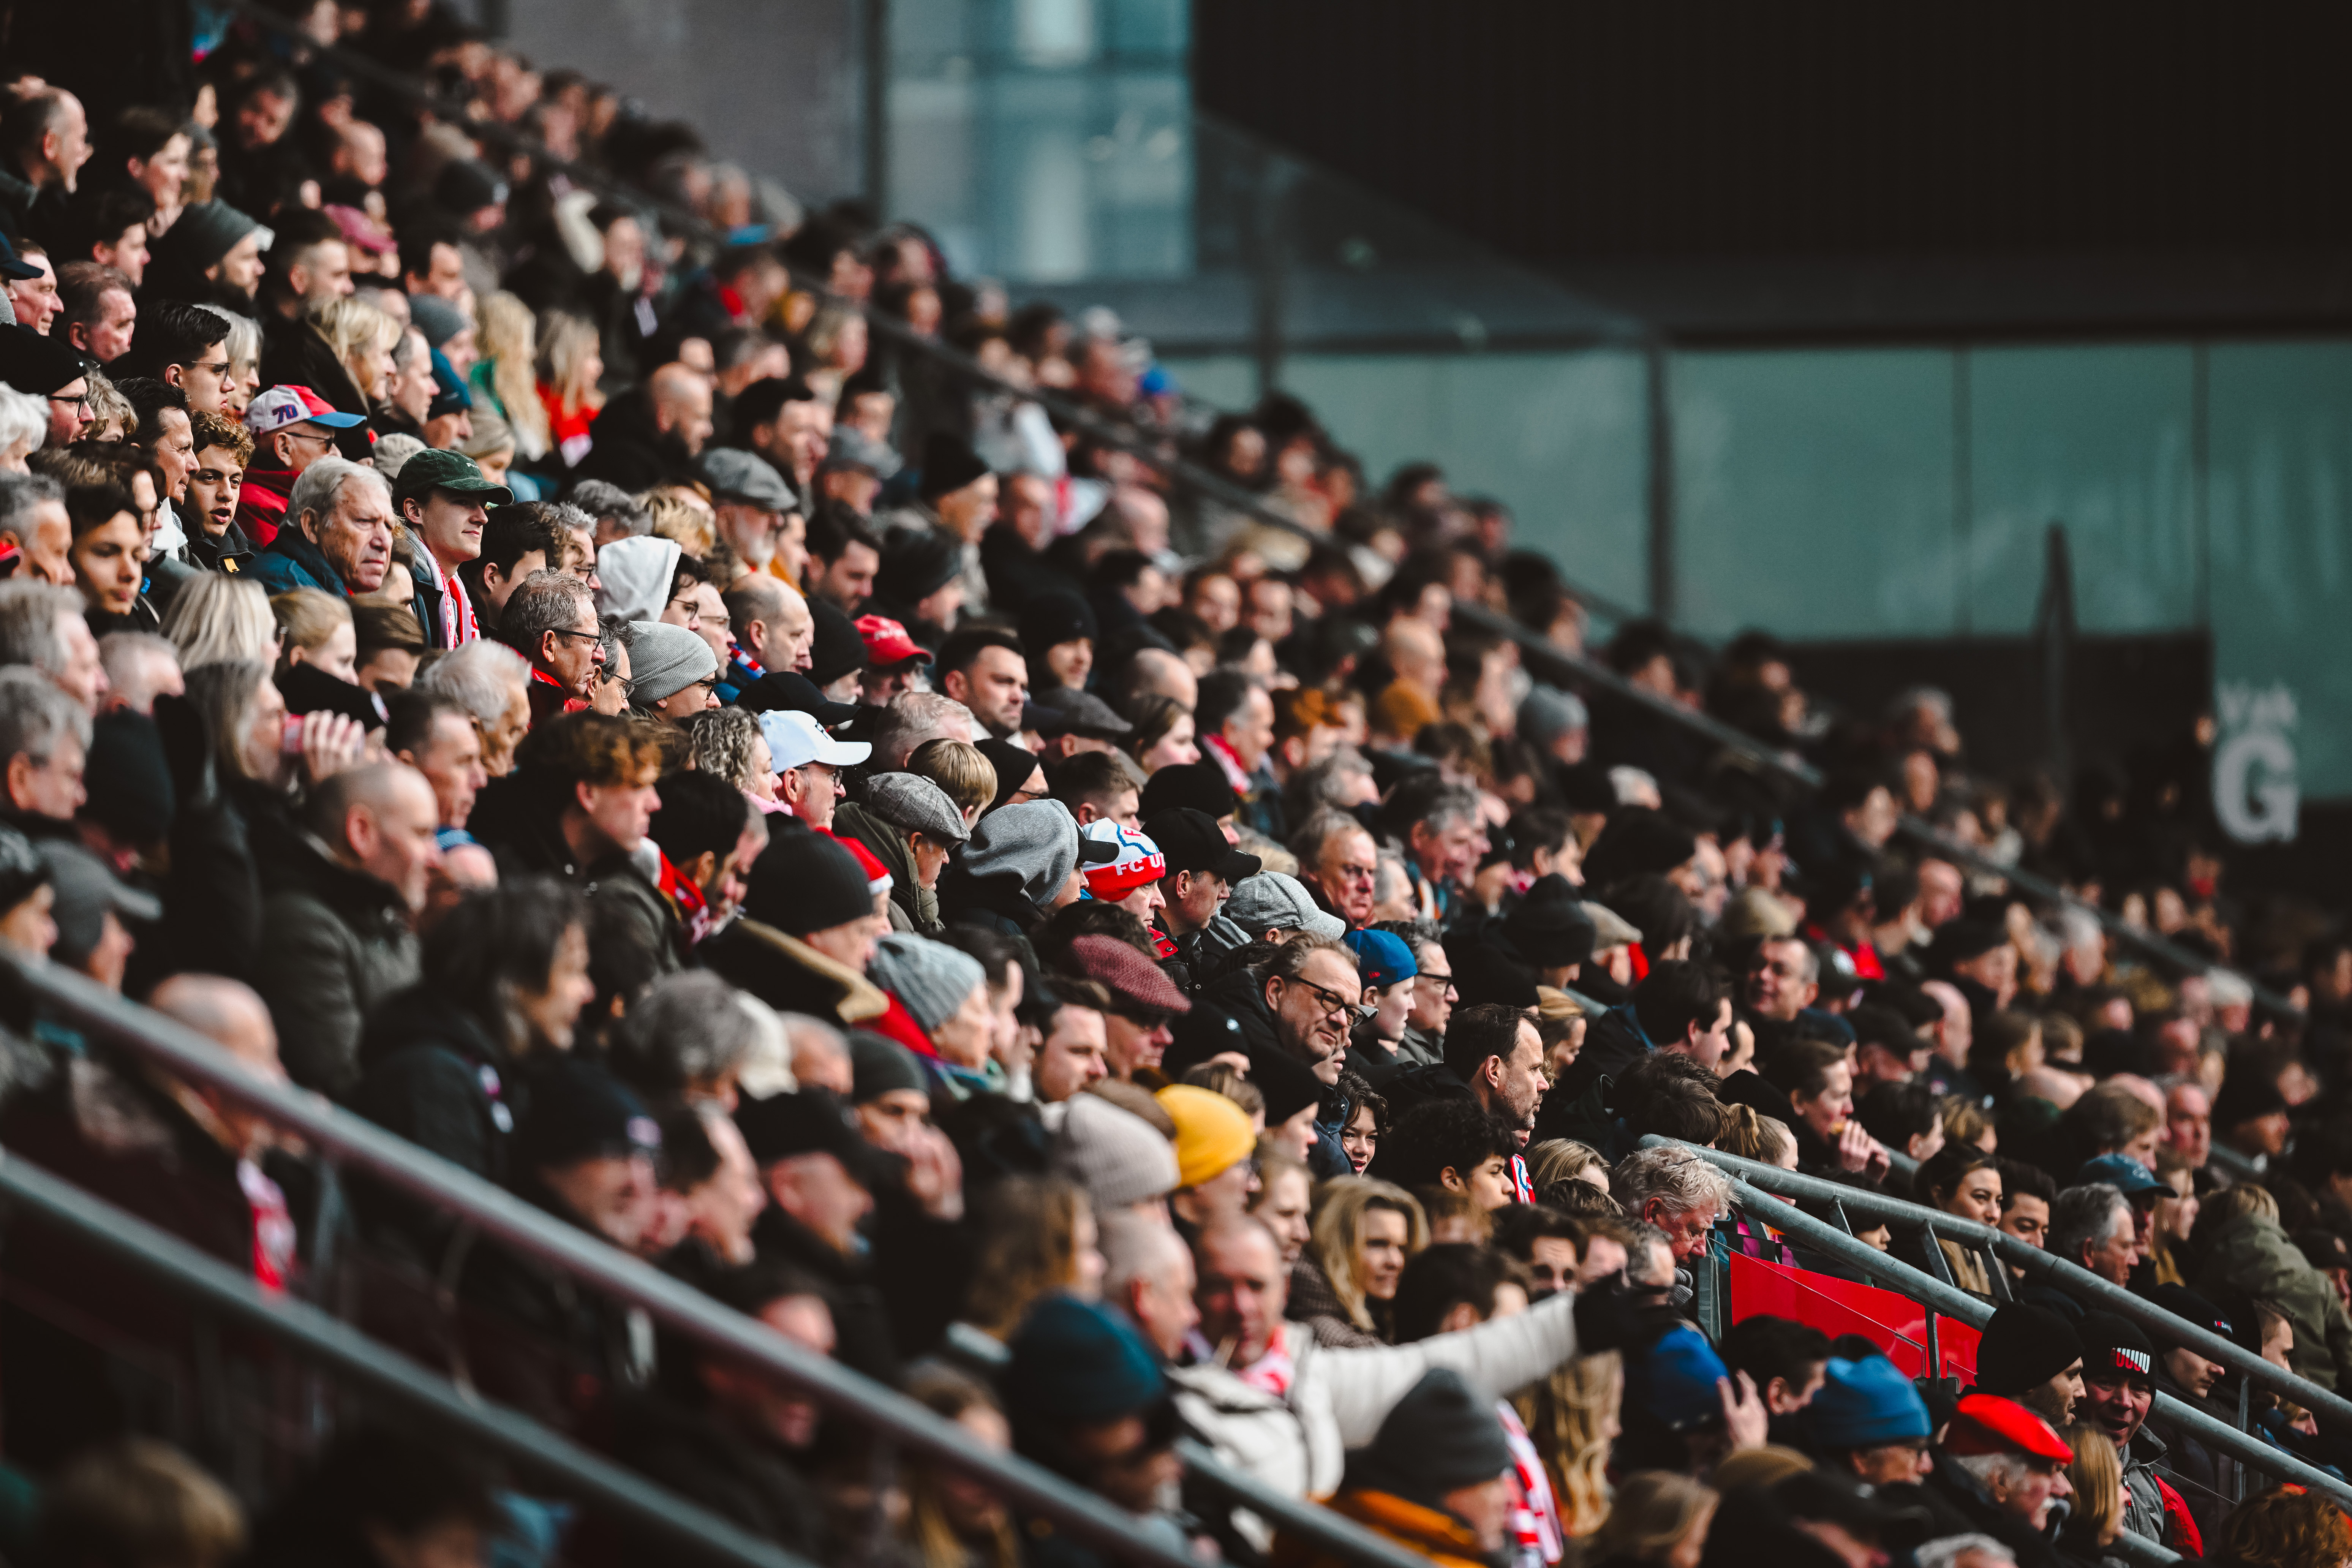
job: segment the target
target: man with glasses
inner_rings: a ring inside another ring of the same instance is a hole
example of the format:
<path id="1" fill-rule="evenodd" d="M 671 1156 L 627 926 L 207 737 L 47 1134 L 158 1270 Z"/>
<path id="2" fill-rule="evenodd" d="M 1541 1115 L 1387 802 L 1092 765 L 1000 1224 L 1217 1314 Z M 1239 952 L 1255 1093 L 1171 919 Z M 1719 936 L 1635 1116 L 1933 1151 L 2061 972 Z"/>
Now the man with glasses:
<path id="1" fill-rule="evenodd" d="M 562 572 L 541 568 L 528 574 L 507 598 L 499 637 L 530 662 L 529 691 L 533 728 L 551 716 L 586 710 L 592 706 L 596 676 L 604 664 L 604 633 L 589 592 L 576 578 Z"/>
<path id="2" fill-rule="evenodd" d="M 307 385 L 278 385 L 258 395 L 247 407 L 245 425 L 256 442 L 253 463 L 246 468 L 236 520 L 237 527 L 258 546 L 268 547 L 288 521 L 288 501 L 297 481 L 308 468 L 335 453 L 336 432 L 364 424 L 362 416 L 336 411 Z"/>
<path id="3" fill-rule="evenodd" d="M 1190 1011 L 1192 1005 L 1155 964 L 1125 942 L 1104 934 L 1074 938 L 1069 947 L 1068 964 L 1076 973 L 1101 985 L 1109 998 L 1104 1014 L 1105 1059 L 1112 1078 L 1130 1082 L 1138 1070 L 1158 1069 L 1173 1037 L 1170 1020 Z"/>
<path id="4" fill-rule="evenodd" d="M 819 716 L 798 710 L 772 710 L 761 715 L 760 723 L 778 780 L 778 797 L 807 826 L 821 832 L 831 832 L 835 809 L 844 793 L 837 777 L 839 769 L 866 763 L 873 749 L 867 742 L 837 742 L 820 726 Z"/>
<path id="5" fill-rule="evenodd" d="M 130 374 L 151 376 L 182 390 L 189 414 L 224 415 L 232 370 L 227 346 L 228 322 L 219 315 L 174 300 L 156 300 L 144 305 L 139 316 L 133 345 L 126 360 Z"/>
<path id="6" fill-rule="evenodd" d="M 0 384 L 47 401 L 48 422 L 45 446 L 61 447 L 79 438 L 96 421 L 89 403 L 86 360 L 60 337 L 41 337 L 28 331 L 0 331 Z"/>
<path id="7" fill-rule="evenodd" d="M 1326 1087 L 1336 1085 L 1344 1064 L 1351 1029 L 1360 1016 L 1361 983 L 1355 959 L 1343 946 L 1318 936 L 1301 932 L 1283 943 L 1263 971 L 1257 984 L 1281 1051 L 1307 1066 Z"/>

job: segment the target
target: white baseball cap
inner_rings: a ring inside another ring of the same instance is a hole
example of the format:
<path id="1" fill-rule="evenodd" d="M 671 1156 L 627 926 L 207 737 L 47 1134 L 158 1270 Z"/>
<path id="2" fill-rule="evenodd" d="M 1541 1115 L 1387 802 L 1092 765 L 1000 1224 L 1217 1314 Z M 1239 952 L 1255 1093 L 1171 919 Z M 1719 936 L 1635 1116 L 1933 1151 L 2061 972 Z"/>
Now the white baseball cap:
<path id="1" fill-rule="evenodd" d="M 802 767 L 813 762 L 836 766 L 852 765 L 865 762 L 873 751 L 869 742 L 846 742 L 835 740 L 820 727 L 812 714 L 798 710 L 771 710 L 759 715 L 760 729 L 770 748 L 772 764 L 778 772 Z"/>

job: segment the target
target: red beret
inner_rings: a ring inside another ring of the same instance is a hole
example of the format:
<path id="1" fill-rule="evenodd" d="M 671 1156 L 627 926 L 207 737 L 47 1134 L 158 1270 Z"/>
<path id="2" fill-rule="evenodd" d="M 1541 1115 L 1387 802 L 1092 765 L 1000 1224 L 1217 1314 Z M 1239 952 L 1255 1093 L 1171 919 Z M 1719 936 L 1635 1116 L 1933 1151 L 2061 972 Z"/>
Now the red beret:
<path id="1" fill-rule="evenodd" d="M 2063 1464 L 2071 1463 L 2074 1454 L 2043 1418 L 2012 1400 L 1974 1393 L 1961 1399 L 1947 1438 L 1947 1451 L 1958 1457 L 2014 1450 Z"/>
<path id="2" fill-rule="evenodd" d="M 1102 984 L 1111 994 L 1116 1004 L 1143 1014 L 1175 1015 L 1190 1012 L 1192 1004 L 1155 963 L 1118 938 L 1101 935 L 1083 935 L 1070 942 L 1069 963 L 1081 975 Z"/>

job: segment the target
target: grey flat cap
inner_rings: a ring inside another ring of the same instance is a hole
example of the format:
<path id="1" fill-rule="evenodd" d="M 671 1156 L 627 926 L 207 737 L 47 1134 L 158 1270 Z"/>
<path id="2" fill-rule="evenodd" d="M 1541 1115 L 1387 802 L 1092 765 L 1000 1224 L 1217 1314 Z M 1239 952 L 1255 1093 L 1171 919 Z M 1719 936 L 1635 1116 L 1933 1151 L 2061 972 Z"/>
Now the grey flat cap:
<path id="1" fill-rule="evenodd" d="M 1087 738 L 1115 740 L 1133 732 L 1134 726 L 1093 693 L 1071 687 L 1057 687 L 1037 695 L 1034 705 L 1055 717 L 1039 726 L 1041 735 L 1074 734 Z"/>
<path id="2" fill-rule="evenodd" d="M 935 841 L 961 844 L 971 837 L 961 812 L 939 786 L 930 780 L 906 772 L 877 775 L 868 782 L 866 808 L 903 831 L 920 832 Z"/>
<path id="3" fill-rule="evenodd" d="M 902 458 L 893 449 L 852 426 L 837 425 L 830 437 L 826 457 L 820 467 L 824 469 L 857 469 L 887 481 L 904 466 Z"/>
<path id="4" fill-rule="evenodd" d="M 756 455 L 738 448 L 721 447 L 707 448 L 695 464 L 695 476 L 712 491 L 715 500 L 747 502 L 772 511 L 798 510 L 799 500 L 774 468 Z"/>
<path id="5" fill-rule="evenodd" d="M 1223 913 L 1255 938 L 1273 930 L 1302 930 L 1335 942 L 1346 934 L 1347 927 L 1341 920 L 1322 910 L 1298 879 L 1281 872 L 1262 871 L 1235 884 Z"/>

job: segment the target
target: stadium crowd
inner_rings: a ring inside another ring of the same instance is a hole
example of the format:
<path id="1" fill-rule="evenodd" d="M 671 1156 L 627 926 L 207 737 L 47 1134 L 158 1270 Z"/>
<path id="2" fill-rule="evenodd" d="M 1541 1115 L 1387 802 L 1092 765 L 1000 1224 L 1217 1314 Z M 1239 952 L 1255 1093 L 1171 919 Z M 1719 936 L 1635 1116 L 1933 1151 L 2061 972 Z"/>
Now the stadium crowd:
<path id="1" fill-rule="evenodd" d="M 1858 1275 L 1728 1211 L 1727 1180 L 1682 1139 L 1995 1225 L 2329 1390 L 2352 1384 L 2352 1118 L 2343 1108 L 2352 946 L 2337 925 L 2254 919 L 2226 885 L 2198 742 L 2058 787 L 1977 773 L 1939 692 L 1845 716 L 1808 697 L 1769 637 L 1708 651 L 1637 621 L 1593 649 L 1631 684 L 1824 769 L 1809 795 L 1622 695 L 1540 683 L 1462 604 L 1582 653 L 1587 613 L 1552 561 L 1512 547 L 1510 515 L 1413 465 L 1375 486 L 1295 399 L 1203 419 L 1113 318 L 1025 307 L 850 203 L 811 213 L 576 73 L 535 68 L 423 0 L 282 6 L 309 37 L 432 81 L 432 110 L 251 25 L 113 65 L 21 6 L 0 125 L 0 943 L 86 975 L 537 1205 L 1127 1510 L 1177 1548 L 1299 1568 L 1324 1550 L 1183 1480 L 1178 1436 L 1449 1565 L 2100 1563 L 2125 1529 L 2191 1557 L 2298 1568 L 2352 1555 L 2345 1517 L 2149 1416 L 2157 1390 L 2341 1475 L 2345 1435 L 2162 1335 L 1943 1241 L 1954 1281 L 1994 1301 L 1970 1387 L 1906 1376 L 1876 1342 L 1755 1314 L 1709 1342 L 1690 1314 L 1710 1252 Z M 1078 1568 L 1103 1554 L 940 1465 L 881 1466 L 856 1426 L 389 1187 L 335 1172 L 246 1110 L 36 1013 L 0 1027 L 0 1145 L 813 1561 Z M 0 1254 L 0 1555 L 62 1567 L 344 1562 L 395 1568 L 675 1556 L 398 1423 L 350 1419 L 317 1447 L 316 1389 L 63 1228 L 16 1215 Z M 927 340 L 1072 401 L 1255 492 L 1251 510 L 1167 484 L 1160 465 L 923 351 Z M 2100 921 L 1897 836 L 1903 812 L 2191 952 L 2185 968 L 2113 944 Z M 1924 1263 L 1927 1240 L 1881 1226 L 1863 1239 Z M 2261 1007 L 2243 971 L 2299 1005 Z"/>

